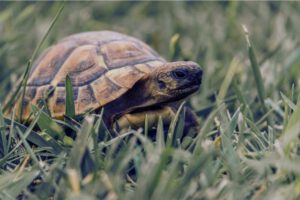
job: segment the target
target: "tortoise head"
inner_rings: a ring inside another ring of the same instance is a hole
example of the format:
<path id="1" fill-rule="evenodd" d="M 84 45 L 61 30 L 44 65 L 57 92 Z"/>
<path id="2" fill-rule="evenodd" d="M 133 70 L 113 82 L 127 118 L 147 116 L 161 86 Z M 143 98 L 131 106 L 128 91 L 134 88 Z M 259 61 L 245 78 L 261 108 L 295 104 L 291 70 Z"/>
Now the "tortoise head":
<path id="1" fill-rule="evenodd" d="M 164 66 L 157 68 L 150 76 L 150 82 L 148 82 L 151 89 L 151 96 L 155 98 L 156 102 L 167 102 L 176 101 L 184 98 L 195 92 L 199 89 L 201 83 L 203 70 L 201 68 L 197 63 L 189 61 L 180 61 L 176 62 L 172 62 L 164 64 Z"/>
<path id="2" fill-rule="evenodd" d="M 201 83 L 203 71 L 199 65 L 193 62 L 178 61 L 180 62 L 174 62 L 166 63 L 158 67 L 153 71 L 149 74 L 146 74 L 143 78 L 136 82 L 134 86 L 127 92 L 122 96 L 114 101 L 108 104 L 104 108 L 109 115 L 112 116 L 111 119 L 115 118 L 116 119 L 123 115 L 127 113 L 137 113 L 142 112 L 148 109 L 158 109 L 154 107 L 162 105 L 160 104 L 168 103 L 180 100 L 185 98 L 199 89 Z"/>

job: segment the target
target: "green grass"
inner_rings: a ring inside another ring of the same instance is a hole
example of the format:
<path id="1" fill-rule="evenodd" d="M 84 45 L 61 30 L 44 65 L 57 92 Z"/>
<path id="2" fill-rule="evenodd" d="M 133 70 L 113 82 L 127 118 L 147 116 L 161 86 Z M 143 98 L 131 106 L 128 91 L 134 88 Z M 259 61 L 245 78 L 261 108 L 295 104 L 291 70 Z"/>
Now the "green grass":
<path id="1" fill-rule="evenodd" d="M 296 2 L 122 2 L 87 2 L 65 3 L 63 11 L 61 2 L 0 2 L 0 110 L 5 109 L 7 95 L 17 86 L 18 78 L 27 76 L 32 61 L 44 49 L 64 37 L 73 33 L 94 30 L 113 30 L 129 34 L 144 41 L 155 49 L 168 60 L 192 60 L 199 63 L 204 69 L 204 79 L 200 91 L 187 100 L 186 105 L 191 107 L 197 114 L 202 129 L 196 138 L 181 142 L 178 138 L 183 127 L 184 109 L 177 113 L 169 129 L 164 131 L 160 120 L 157 126 L 155 143 L 146 136 L 149 128 L 145 121 L 146 130 L 131 130 L 113 139 L 109 136 L 102 122 L 102 112 L 85 116 L 81 119 L 74 120 L 74 107 L 70 80 L 66 80 L 67 94 L 66 119 L 60 120 L 50 118 L 46 106 L 41 110 L 34 108 L 33 121 L 29 124 L 21 124 L 17 118 L 6 119 L 0 111 L 0 199 L 46 199 L 52 197 L 56 199 L 273 199 L 300 199 L 300 148 L 299 133 L 300 115 L 299 88 L 300 60 L 299 21 L 300 3 Z M 8 98 L 9 102 L 13 102 L 14 95 Z M 242 24 L 249 30 L 246 34 Z M 23 94 L 20 86 L 19 94 Z"/>

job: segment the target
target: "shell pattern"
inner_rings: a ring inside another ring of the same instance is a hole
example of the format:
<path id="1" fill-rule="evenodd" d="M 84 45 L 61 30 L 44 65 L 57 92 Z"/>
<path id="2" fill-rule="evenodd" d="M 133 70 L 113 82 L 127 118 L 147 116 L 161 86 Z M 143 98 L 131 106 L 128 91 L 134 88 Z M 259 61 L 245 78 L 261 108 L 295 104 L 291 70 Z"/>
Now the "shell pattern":
<path id="1" fill-rule="evenodd" d="M 30 104 L 39 105 L 46 103 L 51 113 L 52 117 L 59 118 L 63 117 L 65 110 L 66 95 L 65 92 L 65 79 L 68 74 L 72 81 L 76 114 L 82 114 L 87 111 L 99 108 L 116 99 L 133 87 L 136 82 L 144 76 L 150 74 L 154 69 L 163 65 L 166 61 L 147 45 L 139 40 L 123 34 L 109 31 L 101 31 L 99 32 L 89 32 L 72 35 L 62 40 L 57 44 L 47 49 L 35 62 L 29 76 L 23 106 L 23 119 L 27 118 L 31 111 Z"/>

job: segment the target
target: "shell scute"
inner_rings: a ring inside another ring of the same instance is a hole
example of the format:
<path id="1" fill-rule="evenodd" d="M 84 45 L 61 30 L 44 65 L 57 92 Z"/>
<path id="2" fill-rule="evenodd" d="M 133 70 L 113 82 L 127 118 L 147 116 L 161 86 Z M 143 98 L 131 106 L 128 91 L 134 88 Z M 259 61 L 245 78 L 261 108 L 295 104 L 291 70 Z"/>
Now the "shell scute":
<path id="1" fill-rule="evenodd" d="M 119 86 L 110 81 L 106 76 L 101 76 L 101 77 L 92 83 L 91 85 L 95 94 L 95 96 L 101 106 L 103 106 L 109 102 L 113 101 L 115 99 L 120 96 L 127 91 L 127 89 Z"/>
<path id="2" fill-rule="evenodd" d="M 80 89 L 79 90 L 79 98 L 78 105 L 77 109 L 79 113 L 83 113 L 89 110 L 91 110 L 96 107 L 100 107 L 100 104 L 98 103 L 94 93 L 93 88 L 89 85 L 78 88 Z"/>
<path id="3" fill-rule="evenodd" d="M 132 41 L 126 41 L 126 40 L 121 42 L 117 41 L 114 41 L 106 44 L 101 47 L 101 52 L 103 55 L 106 63 L 109 68 L 117 68 L 122 67 L 126 65 L 134 64 L 137 62 L 144 62 L 148 60 L 157 59 L 157 57 L 150 52 L 145 50 L 146 49 L 142 48 Z"/>
<path id="4" fill-rule="evenodd" d="M 60 69 L 62 65 L 69 56 L 73 51 L 76 47 L 72 44 L 66 44 L 62 43 L 64 44 L 58 44 L 50 49 L 43 59 L 38 63 L 36 63 L 36 67 L 34 66 L 28 81 L 28 85 L 36 86 L 40 86 L 50 84 L 50 83 L 54 78 Z M 58 48 L 62 53 L 57 53 Z"/>
<path id="5" fill-rule="evenodd" d="M 51 83 L 52 85 L 65 86 L 65 78 L 68 74 L 72 81 L 72 86 L 82 86 L 87 84 L 96 79 L 106 72 L 106 65 L 98 56 L 102 57 L 96 53 L 95 46 L 91 45 L 87 45 L 76 48 L 73 52 L 61 67 L 56 76 Z"/>

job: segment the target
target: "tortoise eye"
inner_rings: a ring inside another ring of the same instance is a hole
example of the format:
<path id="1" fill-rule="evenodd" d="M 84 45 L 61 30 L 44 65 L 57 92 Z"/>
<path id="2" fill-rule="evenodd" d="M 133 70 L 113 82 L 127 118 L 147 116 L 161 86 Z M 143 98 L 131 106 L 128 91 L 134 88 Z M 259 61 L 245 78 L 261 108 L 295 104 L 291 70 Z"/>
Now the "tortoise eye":
<path id="1" fill-rule="evenodd" d="M 186 78 L 188 75 L 188 71 L 184 69 L 176 69 L 171 72 L 171 76 L 175 79 L 179 79 L 178 80 Z"/>
<path id="2" fill-rule="evenodd" d="M 158 81 L 158 84 L 160 89 L 164 89 L 166 86 L 165 82 L 161 81 Z"/>

